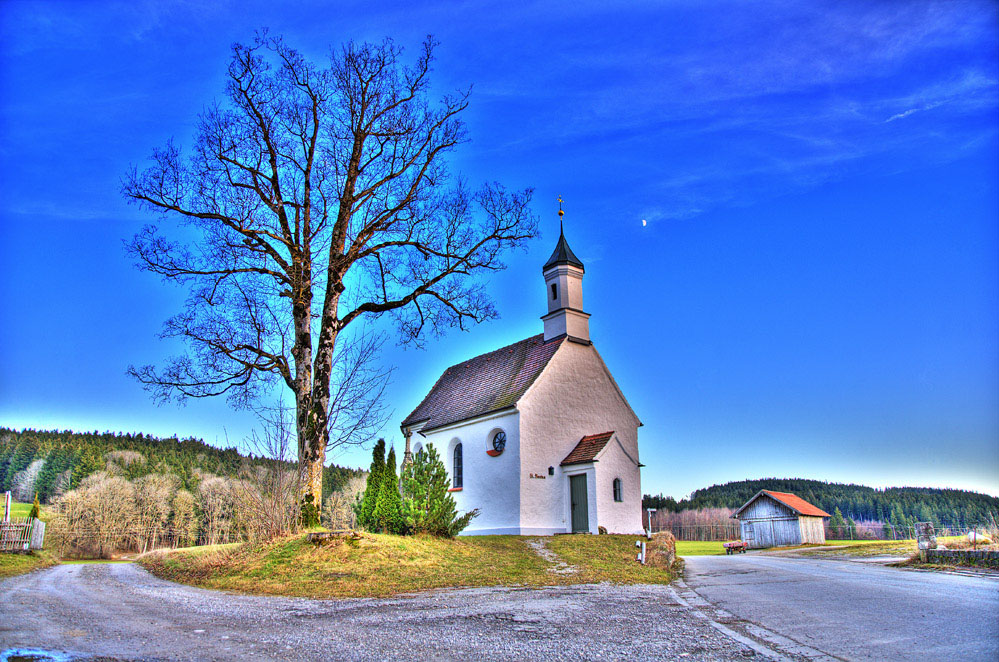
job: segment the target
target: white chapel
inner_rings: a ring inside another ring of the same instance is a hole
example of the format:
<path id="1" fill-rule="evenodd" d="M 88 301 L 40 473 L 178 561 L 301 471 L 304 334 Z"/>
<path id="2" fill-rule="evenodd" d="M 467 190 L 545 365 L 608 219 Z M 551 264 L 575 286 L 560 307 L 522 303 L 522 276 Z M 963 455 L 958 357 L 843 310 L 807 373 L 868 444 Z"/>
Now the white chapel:
<path id="1" fill-rule="evenodd" d="M 405 463 L 428 442 L 439 451 L 451 478 L 451 491 L 461 512 L 477 508 L 480 512 L 462 535 L 512 534 L 531 535 L 584 532 L 641 533 L 641 465 L 638 450 L 639 421 L 590 339 L 588 323 L 590 315 L 583 310 L 583 264 L 571 250 L 562 231 L 554 252 L 542 268 L 547 313 L 542 316 L 544 332 L 447 368 L 424 399 L 400 425 L 406 440 Z"/>

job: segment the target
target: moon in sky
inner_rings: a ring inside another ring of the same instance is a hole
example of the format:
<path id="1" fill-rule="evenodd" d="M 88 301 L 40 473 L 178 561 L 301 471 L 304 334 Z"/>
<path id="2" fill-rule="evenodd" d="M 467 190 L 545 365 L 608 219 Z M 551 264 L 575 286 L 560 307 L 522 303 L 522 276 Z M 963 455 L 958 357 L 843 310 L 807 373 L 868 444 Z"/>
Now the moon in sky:
<path id="1" fill-rule="evenodd" d="M 646 219 L 642 219 L 642 225 L 644 228 L 647 224 L 647 220 Z"/>

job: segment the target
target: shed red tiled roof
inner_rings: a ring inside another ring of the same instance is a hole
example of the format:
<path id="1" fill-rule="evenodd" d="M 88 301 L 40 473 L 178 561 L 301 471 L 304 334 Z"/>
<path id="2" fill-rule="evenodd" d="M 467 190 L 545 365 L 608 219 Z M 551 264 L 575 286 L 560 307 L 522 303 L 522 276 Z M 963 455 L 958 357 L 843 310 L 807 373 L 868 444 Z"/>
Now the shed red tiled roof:
<path id="1" fill-rule="evenodd" d="M 434 429 L 513 406 L 537 378 L 565 339 L 564 337 L 546 342 L 540 334 L 447 368 L 424 399 L 402 423 L 403 427 L 425 421 L 424 430 Z"/>
<path id="2" fill-rule="evenodd" d="M 831 515 L 793 494 L 767 490 L 763 490 L 764 493 L 794 510 L 801 515 L 807 516 L 826 517 L 831 517 Z"/>
<path id="3" fill-rule="evenodd" d="M 614 433 L 611 431 L 602 433 L 584 436 L 577 444 L 561 463 L 561 465 L 568 465 L 594 461 L 595 458 L 606 445 Z"/>

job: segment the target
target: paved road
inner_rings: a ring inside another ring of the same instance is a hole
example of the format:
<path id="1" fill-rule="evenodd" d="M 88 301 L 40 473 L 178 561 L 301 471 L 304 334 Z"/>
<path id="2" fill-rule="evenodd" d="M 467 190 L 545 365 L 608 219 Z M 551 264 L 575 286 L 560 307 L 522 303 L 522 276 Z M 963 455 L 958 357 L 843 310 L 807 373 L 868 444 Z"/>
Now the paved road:
<path id="1" fill-rule="evenodd" d="M 911 571 L 855 561 L 750 555 L 686 557 L 685 584 L 712 605 L 731 613 L 737 621 L 747 621 L 749 634 L 754 635 L 753 623 L 815 650 L 846 660 L 999 660 L 999 582 L 994 578 Z"/>
<path id="2" fill-rule="evenodd" d="M 538 589 L 473 589 L 442 591 L 392 599 L 324 601 L 235 595 L 193 588 L 160 580 L 131 564 L 110 565 L 65 565 L 0 581 L 0 651 L 17 646 L 67 650 L 122 659 L 241 660 L 479 660 L 659 660 L 663 659 L 736 660 L 757 655 L 758 646 L 731 638 L 684 606 L 670 587 L 589 585 Z"/>

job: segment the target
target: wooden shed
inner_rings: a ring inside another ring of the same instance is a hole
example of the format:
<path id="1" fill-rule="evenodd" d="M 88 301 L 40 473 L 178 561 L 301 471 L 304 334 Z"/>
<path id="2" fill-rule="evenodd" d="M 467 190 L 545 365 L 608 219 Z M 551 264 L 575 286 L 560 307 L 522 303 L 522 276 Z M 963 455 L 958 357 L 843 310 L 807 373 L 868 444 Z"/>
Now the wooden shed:
<path id="1" fill-rule="evenodd" d="M 795 545 L 807 543 L 824 544 L 825 538 L 823 518 L 831 517 L 829 514 L 793 494 L 766 490 L 761 490 L 732 515 L 741 522 L 741 539 L 747 543 L 749 548 L 760 548 Z"/>

